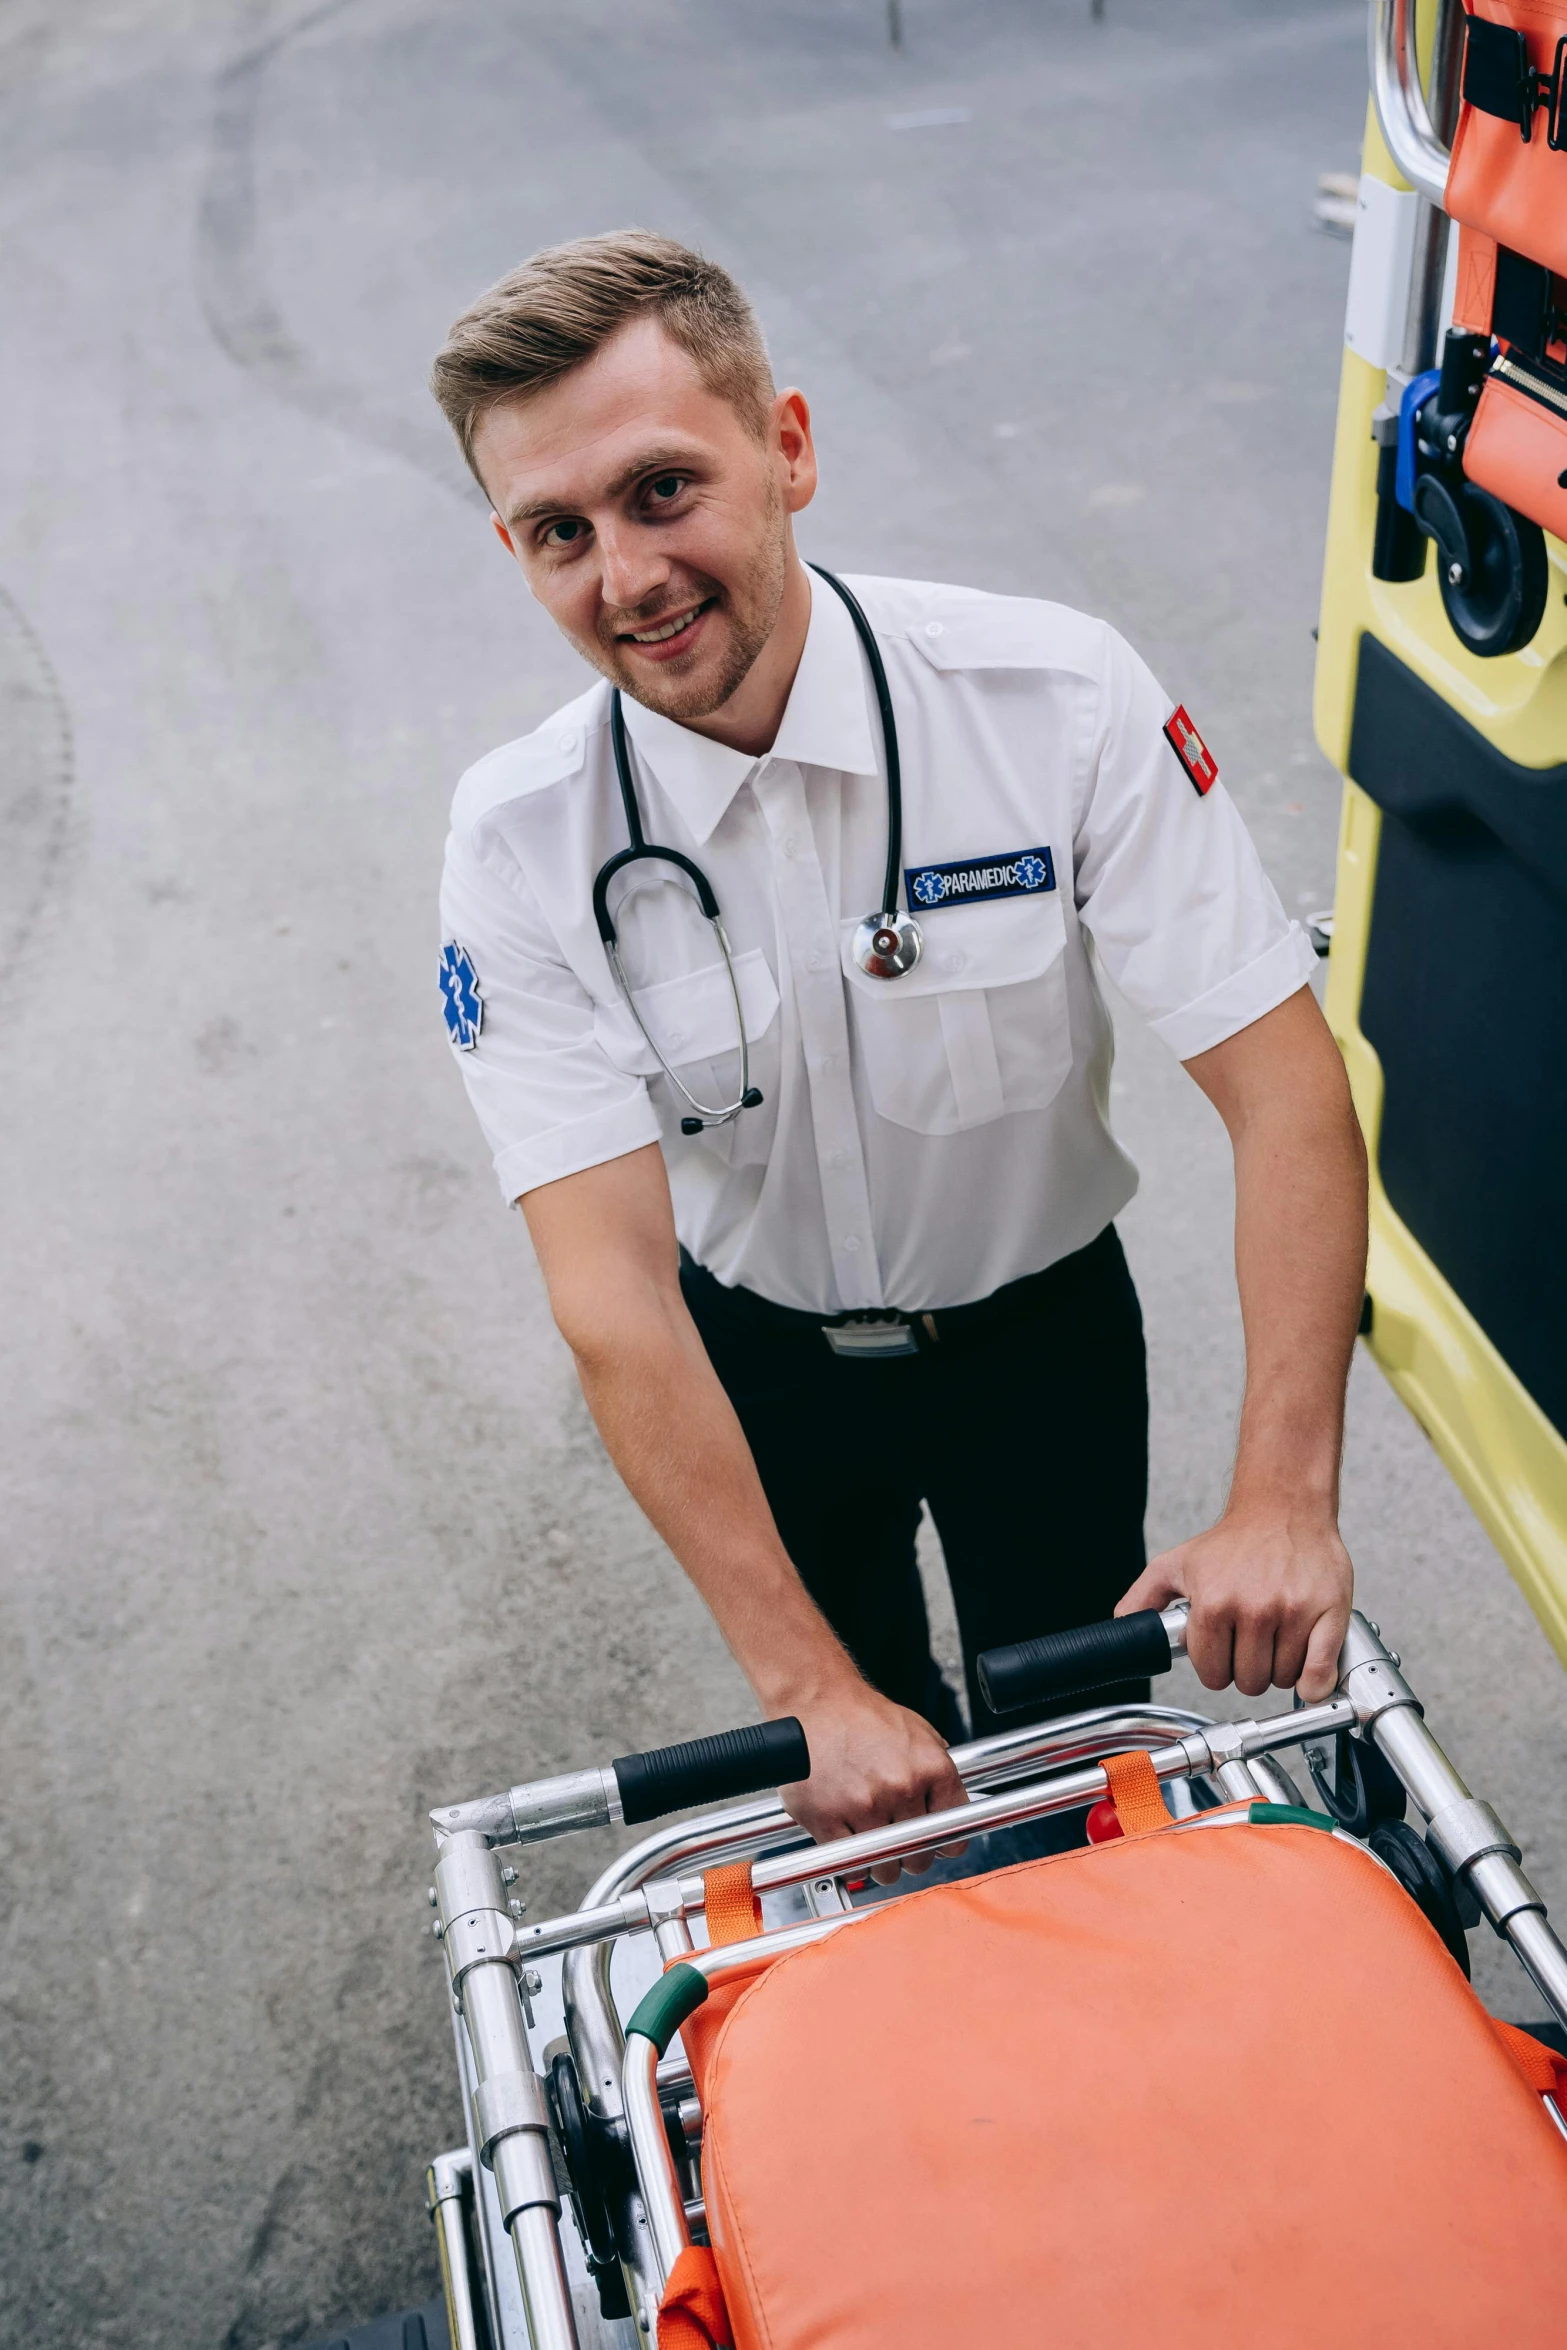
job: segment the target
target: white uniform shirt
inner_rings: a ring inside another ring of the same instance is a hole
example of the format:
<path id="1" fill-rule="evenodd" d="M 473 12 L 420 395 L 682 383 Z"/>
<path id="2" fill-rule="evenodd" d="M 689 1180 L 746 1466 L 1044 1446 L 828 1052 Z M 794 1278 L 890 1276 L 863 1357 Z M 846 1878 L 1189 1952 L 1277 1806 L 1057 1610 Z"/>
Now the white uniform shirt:
<path id="1" fill-rule="evenodd" d="M 907 581 L 853 579 L 888 670 L 902 761 L 904 869 L 967 864 L 944 903 L 914 903 L 926 937 L 922 961 L 898 980 L 866 977 L 851 960 L 853 932 L 881 897 L 888 825 L 884 761 L 871 677 L 848 614 L 827 584 L 815 581 L 807 644 L 773 749 L 756 760 L 625 701 L 645 837 L 699 860 L 715 891 L 736 961 L 760 1106 L 692 1139 L 678 1131 L 685 1110 L 617 993 L 591 908 L 595 873 L 626 841 L 603 683 L 467 772 L 455 796 L 442 899 L 443 936 L 465 952 L 484 1006 L 477 1041 L 457 1055 L 506 1200 L 658 1140 L 665 1150 L 680 1241 L 719 1280 L 802 1310 L 934 1309 L 975 1300 L 1088 1244 L 1133 1195 L 1137 1177 L 1107 1124 L 1112 1035 L 1094 957 L 1180 1058 L 1191 1058 L 1259 1018 L 1308 981 L 1313 950 L 1284 912 L 1222 784 L 1200 796 L 1162 730 L 1173 706 L 1139 658 L 1106 624 L 1046 603 Z M 740 1090 L 731 986 L 688 883 L 658 864 L 640 864 L 610 890 L 626 973 L 646 1023 L 697 1099 L 721 1105 Z"/>

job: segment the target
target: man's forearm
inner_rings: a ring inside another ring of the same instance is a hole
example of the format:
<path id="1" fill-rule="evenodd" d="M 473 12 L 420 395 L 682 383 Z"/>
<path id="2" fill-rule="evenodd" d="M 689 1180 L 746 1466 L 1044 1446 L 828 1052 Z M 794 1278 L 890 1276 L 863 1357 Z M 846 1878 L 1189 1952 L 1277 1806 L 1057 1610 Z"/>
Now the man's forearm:
<path id="1" fill-rule="evenodd" d="M 813 1602 L 782 1544 L 744 1434 L 683 1300 L 670 1195 L 660 1151 L 652 1145 L 529 1193 L 523 1202 L 558 1326 L 571 1348 L 589 1407 L 624 1482 L 702 1594 L 765 1712 L 801 1716 L 812 1757 L 810 1779 L 784 1793 L 796 1818 L 818 1840 L 963 1802 L 965 1792 L 943 1742 L 927 1722 L 872 1690 Z"/>
<path id="2" fill-rule="evenodd" d="M 1328 1069 L 1306 1095 L 1273 1099 L 1250 1115 L 1236 1133 L 1236 1270 L 1245 1334 L 1247 1373 L 1231 1498 L 1233 1504 L 1290 1497 L 1336 1511 L 1346 1380 L 1364 1293 L 1366 1246 L 1366 1166 L 1363 1145 L 1339 1073 Z"/>
<path id="3" fill-rule="evenodd" d="M 1204 1685 L 1258 1695 L 1269 1685 L 1296 1686 L 1309 1702 L 1329 1693 L 1351 1601 L 1354 1574 L 1336 1525 L 1346 1377 L 1363 1293 L 1366 1240 L 1366 1164 L 1341 1059 L 1310 991 L 1306 989 L 1187 1066 L 1230 1130 L 1236 1170 L 1236 1270 L 1246 1337 L 1247 1380 L 1231 1491 L 1219 1521 L 1153 1561 L 1120 1603 L 1120 1612 L 1190 1598 L 1187 1652 Z"/>
<path id="4" fill-rule="evenodd" d="M 573 1349 L 584 1394 L 612 1459 L 632 1494 L 699 1590 L 763 1706 L 793 1706 L 855 1674 L 853 1665 L 801 1582 L 779 1538 L 743 1432 L 680 1297 L 649 1281 L 621 1300 L 614 1317 L 575 1337 Z"/>

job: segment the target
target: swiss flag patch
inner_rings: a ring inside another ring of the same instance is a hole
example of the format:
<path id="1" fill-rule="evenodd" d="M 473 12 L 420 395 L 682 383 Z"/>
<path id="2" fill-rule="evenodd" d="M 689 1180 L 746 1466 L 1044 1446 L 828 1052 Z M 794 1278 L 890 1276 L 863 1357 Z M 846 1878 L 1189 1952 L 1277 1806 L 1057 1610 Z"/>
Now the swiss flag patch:
<path id="1" fill-rule="evenodd" d="M 1178 705 L 1162 730 L 1198 795 L 1205 795 L 1218 780 L 1217 764 L 1184 707 Z"/>

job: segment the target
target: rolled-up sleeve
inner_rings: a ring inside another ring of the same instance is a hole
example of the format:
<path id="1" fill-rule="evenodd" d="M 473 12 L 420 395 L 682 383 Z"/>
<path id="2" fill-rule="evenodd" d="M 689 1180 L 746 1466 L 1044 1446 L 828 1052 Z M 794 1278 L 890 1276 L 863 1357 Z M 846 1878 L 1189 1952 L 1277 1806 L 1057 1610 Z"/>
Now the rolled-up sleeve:
<path id="1" fill-rule="evenodd" d="M 594 999 L 561 955 L 527 880 L 503 841 L 479 845 L 455 826 L 448 839 L 441 895 L 442 938 L 465 949 L 476 974 L 484 1011 L 478 1039 L 470 1050 L 452 1049 L 489 1148 L 503 1197 L 510 1204 L 537 1187 L 626 1154 L 660 1138 L 659 1121 L 643 1080 L 615 1068 L 594 1036 Z"/>
<path id="2" fill-rule="evenodd" d="M 1288 919 L 1243 822 L 1221 781 L 1199 796 L 1162 731 L 1175 706 L 1140 659 L 1115 632 L 1107 630 L 1097 712 L 1087 753 L 1075 841 L 1076 895 L 1080 913 L 1109 977 L 1181 1060 L 1189 1060 L 1259 1019 L 1307 983 L 1316 964 L 1301 926 Z"/>

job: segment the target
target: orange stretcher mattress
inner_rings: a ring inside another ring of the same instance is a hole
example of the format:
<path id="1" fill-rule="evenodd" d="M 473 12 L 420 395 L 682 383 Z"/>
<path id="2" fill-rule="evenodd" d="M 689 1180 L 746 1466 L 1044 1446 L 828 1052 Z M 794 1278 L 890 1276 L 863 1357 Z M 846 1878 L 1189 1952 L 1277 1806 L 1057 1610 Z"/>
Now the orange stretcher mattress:
<path id="1" fill-rule="evenodd" d="M 706 2115 L 702 2174 L 714 2252 L 736 2350 L 1135 2350 L 1216 2350 L 1242 2340 L 1265 2350 L 1546 2348 L 1567 2342 L 1567 2145 L 1436 1935 L 1390 1876 L 1362 1848 L 1309 1827 L 1241 1820 L 1144 1835 L 912 1895 L 773 1966 L 744 1990 L 698 2055 Z"/>

